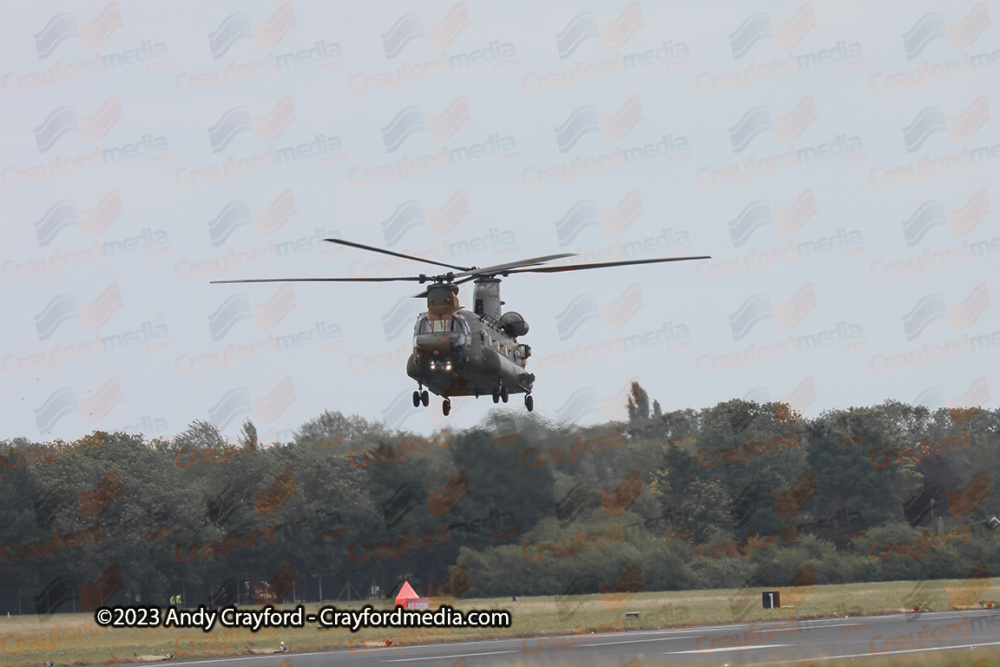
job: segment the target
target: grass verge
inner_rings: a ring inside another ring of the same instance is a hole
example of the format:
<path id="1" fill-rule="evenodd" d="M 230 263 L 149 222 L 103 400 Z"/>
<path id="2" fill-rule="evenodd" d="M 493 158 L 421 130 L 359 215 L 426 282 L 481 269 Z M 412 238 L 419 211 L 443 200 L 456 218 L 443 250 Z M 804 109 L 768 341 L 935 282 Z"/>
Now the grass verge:
<path id="1" fill-rule="evenodd" d="M 343 648 L 362 653 L 379 647 L 480 639 L 619 632 L 632 629 L 677 628 L 734 623 L 884 614 L 912 611 L 916 599 L 924 611 L 948 610 L 964 593 L 965 582 L 944 580 L 919 582 L 892 582 L 787 588 L 781 590 L 782 609 L 763 610 L 760 588 L 564 596 L 525 597 L 515 601 L 500 599 L 433 599 L 432 608 L 448 603 L 461 610 L 505 609 L 512 613 L 513 623 L 510 629 L 428 628 L 363 629 L 356 633 L 344 629 L 318 630 L 313 626 L 295 629 L 263 629 L 255 634 L 248 630 L 217 627 L 207 634 L 197 629 L 160 628 L 150 629 L 119 629 L 97 627 L 92 613 L 56 614 L 48 617 L 20 616 L 0 620 L 0 663 L 14 667 L 43 664 L 48 659 L 61 666 L 157 660 L 169 653 L 178 659 L 250 654 L 276 651 L 283 640 L 292 658 L 296 652 Z M 950 652 L 921 654 L 920 665 L 974 664 L 967 649 L 957 663 Z M 340 609 L 361 609 L 367 602 L 306 603 L 307 614 L 330 604 Z M 912 664 L 912 655 L 909 663 L 899 657 L 872 658 L 862 664 L 890 666 Z M 986 656 L 990 664 L 1000 664 L 1000 650 L 976 650 L 976 660 Z M 993 587 L 977 591 L 976 600 L 997 600 L 997 589 Z M 825 661 L 817 664 L 836 666 L 850 661 Z M 392 609 L 390 602 L 377 602 L 375 608 Z M 626 616 L 626 612 L 641 612 L 638 617 Z M 292 603 L 278 606 L 292 609 Z"/>

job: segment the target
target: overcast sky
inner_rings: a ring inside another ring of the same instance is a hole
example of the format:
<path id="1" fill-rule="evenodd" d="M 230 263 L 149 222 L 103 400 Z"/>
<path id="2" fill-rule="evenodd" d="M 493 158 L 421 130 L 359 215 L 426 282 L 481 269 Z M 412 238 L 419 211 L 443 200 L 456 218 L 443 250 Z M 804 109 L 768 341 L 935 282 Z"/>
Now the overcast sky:
<path id="1" fill-rule="evenodd" d="M 0 28 L 2 295 L 5 311 L 0 364 L 5 437 L 74 439 L 96 428 L 168 436 L 203 418 L 233 436 L 249 416 L 267 440 L 287 440 L 300 424 L 329 408 L 421 432 L 476 424 L 494 404 L 458 398 L 448 419 L 436 397 L 429 408 L 413 409 L 405 369 L 415 317 L 423 307 L 410 283 L 209 285 L 210 279 L 403 275 L 434 270 L 322 242 L 332 235 L 467 267 L 564 251 L 592 261 L 710 254 L 713 260 L 505 279 L 503 300 L 528 320 L 536 412 L 556 420 L 590 423 L 623 417 L 627 383 L 637 379 L 666 410 L 704 407 L 736 397 L 788 401 L 805 414 L 896 399 L 930 406 L 993 405 L 1000 326 L 995 308 L 1000 241 L 993 201 L 998 199 L 1000 58 L 996 3 L 862 2 L 749 3 L 535 2 L 310 3 L 22 3 L 8 8 Z"/>

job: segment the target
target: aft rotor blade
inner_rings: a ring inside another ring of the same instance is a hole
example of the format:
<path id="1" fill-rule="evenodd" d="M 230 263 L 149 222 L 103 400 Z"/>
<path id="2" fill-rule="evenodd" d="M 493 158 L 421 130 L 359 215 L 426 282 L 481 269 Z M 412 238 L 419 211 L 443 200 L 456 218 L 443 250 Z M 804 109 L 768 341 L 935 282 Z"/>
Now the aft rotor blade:
<path id="1" fill-rule="evenodd" d="M 463 267 L 407 255 L 384 249 L 353 242 L 337 239 L 328 238 L 323 240 L 328 242 L 371 251 L 414 261 L 422 262 L 448 268 L 464 271 L 472 270 L 472 267 Z"/>
<path id="2" fill-rule="evenodd" d="M 487 275 L 506 272 L 511 269 L 522 267 L 535 265 L 558 259 L 575 256 L 575 253 L 562 253 L 537 257 L 515 261 L 503 264 L 480 268 L 467 269 L 462 273 L 454 274 L 457 276 L 470 275 L 474 276 L 483 275 Z"/>
<path id="3" fill-rule="evenodd" d="M 510 273 L 523 273 L 527 272 L 540 273 L 551 273 L 611 267 L 668 262 L 711 259 L 711 256 L 693 256 L 691 257 L 663 258 L 599 263 L 586 264 L 567 266 L 528 268 L 523 269 L 511 270 Z"/>
<path id="4" fill-rule="evenodd" d="M 402 277 L 383 277 L 361 278 L 297 278 L 275 279 L 251 279 L 210 281 L 211 284 L 254 283 L 277 282 L 380 282 L 413 281 L 420 282 L 429 280 L 427 276 L 422 277 L 416 276 L 404 276 Z"/>

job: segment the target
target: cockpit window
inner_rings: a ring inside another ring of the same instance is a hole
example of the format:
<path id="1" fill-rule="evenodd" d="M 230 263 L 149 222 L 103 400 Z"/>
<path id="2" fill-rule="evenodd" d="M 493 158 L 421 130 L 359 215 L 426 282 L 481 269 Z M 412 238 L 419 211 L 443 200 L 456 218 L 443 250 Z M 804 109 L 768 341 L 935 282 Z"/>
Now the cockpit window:
<path id="1" fill-rule="evenodd" d="M 445 320 L 431 320 L 427 317 L 423 317 L 420 321 L 417 327 L 417 334 L 444 332 L 457 332 L 468 333 L 468 326 L 462 318 L 455 317 Z"/>

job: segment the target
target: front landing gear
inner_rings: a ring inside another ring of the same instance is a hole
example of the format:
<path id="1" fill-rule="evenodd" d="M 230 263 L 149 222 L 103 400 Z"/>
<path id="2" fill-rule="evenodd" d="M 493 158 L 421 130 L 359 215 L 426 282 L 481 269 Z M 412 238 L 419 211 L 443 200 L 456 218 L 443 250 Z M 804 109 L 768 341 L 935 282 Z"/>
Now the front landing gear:
<path id="1" fill-rule="evenodd" d="M 450 415 L 451 405 L 450 399 L 445 398 L 443 402 L 442 409 L 444 415 L 446 416 Z"/>
<path id="2" fill-rule="evenodd" d="M 429 405 L 429 396 L 428 391 L 424 390 L 422 391 L 414 391 L 412 396 L 412 400 L 414 407 L 419 407 L 422 403 L 425 407 Z"/>
<path id="3" fill-rule="evenodd" d="M 529 394 L 527 394 L 524 400 L 525 406 L 528 412 L 533 412 L 533 397 Z"/>

